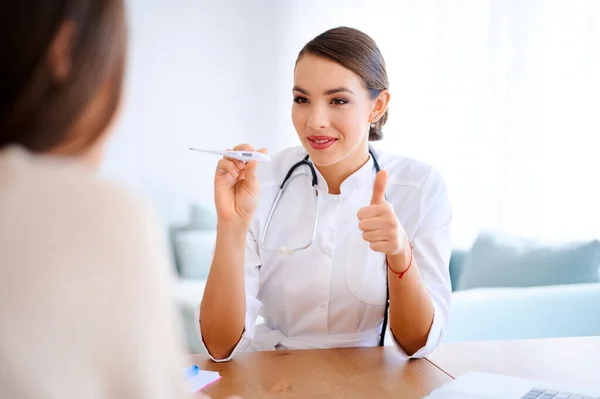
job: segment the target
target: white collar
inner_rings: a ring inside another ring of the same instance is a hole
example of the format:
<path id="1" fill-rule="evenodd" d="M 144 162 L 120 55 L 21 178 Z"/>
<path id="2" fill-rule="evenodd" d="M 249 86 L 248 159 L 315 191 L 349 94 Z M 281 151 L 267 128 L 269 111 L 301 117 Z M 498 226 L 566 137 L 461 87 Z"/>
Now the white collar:
<path id="1" fill-rule="evenodd" d="M 367 162 L 356 171 L 345 179 L 340 186 L 340 194 L 329 194 L 329 189 L 326 181 L 318 169 L 313 165 L 315 171 L 317 176 L 317 186 L 320 193 L 326 193 L 326 197 L 335 200 L 341 200 L 367 184 L 373 182 L 376 174 L 376 171 L 374 165 L 373 157 L 369 156 Z M 371 149 L 374 155 L 376 153 Z M 309 157 L 309 162 L 313 162 L 310 159 Z"/>

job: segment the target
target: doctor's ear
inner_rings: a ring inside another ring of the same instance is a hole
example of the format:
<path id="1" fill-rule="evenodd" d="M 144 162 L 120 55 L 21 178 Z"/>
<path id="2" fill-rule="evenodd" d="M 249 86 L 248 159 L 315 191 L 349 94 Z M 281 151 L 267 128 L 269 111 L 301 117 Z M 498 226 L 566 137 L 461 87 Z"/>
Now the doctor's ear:
<path id="1" fill-rule="evenodd" d="M 391 95 L 387 89 L 380 92 L 374 99 L 372 114 L 371 118 L 371 123 L 377 122 L 378 119 L 386 113 L 390 100 Z"/>
<path id="2" fill-rule="evenodd" d="M 388 116 L 388 105 L 391 97 L 389 92 L 387 89 L 381 91 L 375 98 L 373 104 L 373 109 L 370 116 L 370 120 L 369 141 L 377 141 L 383 139 L 382 126 L 386 123 Z"/>

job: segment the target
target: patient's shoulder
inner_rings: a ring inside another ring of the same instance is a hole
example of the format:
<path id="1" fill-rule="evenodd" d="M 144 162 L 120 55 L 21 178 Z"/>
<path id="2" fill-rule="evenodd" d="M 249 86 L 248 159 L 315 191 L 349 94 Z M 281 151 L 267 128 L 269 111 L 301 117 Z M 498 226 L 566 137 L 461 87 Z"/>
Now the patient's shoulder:
<path id="1" fill-rule="evenodd" d="M 96 255 L 109 250 L 116 255 L 120 251 L 142 250 L 145 245 L 153 245 L 159 220 L 143 197 L 119 183 L 99 177 L 95 170 L 73 160 L 34 155 L 19 149 L 0 152 L 0 222 L 13 233 L 14 240 L 20 239 L 40 248 L 49 248 L 51 242 L 54 246 L 53 252 L 68 251 L 75 254 L 74 248 L 80 248 L 81 256 Z"/>

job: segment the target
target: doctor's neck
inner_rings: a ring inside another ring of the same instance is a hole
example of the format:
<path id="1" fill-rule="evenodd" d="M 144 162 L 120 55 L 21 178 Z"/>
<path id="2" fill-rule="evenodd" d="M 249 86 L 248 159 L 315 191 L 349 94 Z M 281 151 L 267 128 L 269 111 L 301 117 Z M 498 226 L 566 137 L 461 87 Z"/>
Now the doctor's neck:
<path id="1" fill-rule="evenodd" d="M 350 154 L 336 163 L 330 165 L 324 166 L 315 165 L 327 183 L 328 189 L 328 193 L 336 195 L 341 193 L 341 186 L 344 181 L 367 163 L 370 157 L 368 142 L 364 140 L 364 143 L 359 146 Z"/>

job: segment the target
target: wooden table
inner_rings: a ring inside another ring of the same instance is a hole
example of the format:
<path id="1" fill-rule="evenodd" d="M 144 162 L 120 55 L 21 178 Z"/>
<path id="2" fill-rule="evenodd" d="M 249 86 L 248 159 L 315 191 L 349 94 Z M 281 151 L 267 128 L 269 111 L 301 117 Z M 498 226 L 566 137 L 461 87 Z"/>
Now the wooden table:
<path id="1" fill-rule="evenodd" d="M 376 347 L 374 348 L 362 348 L 253 352 L 240 354 L 228 363 L 214 363 L 205 355 L 194 355 L 191 360 L 202 369 L 220 372 L 222 379 L 203 391 L 215 399 L 234 394 L 241 395 L 244 399 L 277 397 L 290 398 L 421 398 L 436 388 L 452 380 L 449 376 L 425 359 L 407 361 L 402 359 L 393 347 Z"/>
<path id="2" fill-rule="evenodd" d="M 566 384 L 582 384 L 586 386 L 598 386 L 600 382 L 600 336 L 595 337 L 537 339 L 451 343 L 441 344 L 435 352 L 426 359 L 455 378 L 470 371 L 478 371 L 502 374 Z"/>

